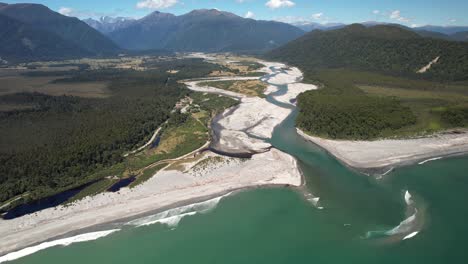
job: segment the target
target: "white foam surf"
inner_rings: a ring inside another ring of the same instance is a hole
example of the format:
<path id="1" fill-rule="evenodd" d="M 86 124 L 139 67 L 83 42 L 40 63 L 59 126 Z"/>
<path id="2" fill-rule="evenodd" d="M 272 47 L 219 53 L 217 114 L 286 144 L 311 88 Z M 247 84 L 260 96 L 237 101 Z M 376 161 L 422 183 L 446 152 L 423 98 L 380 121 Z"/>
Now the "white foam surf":
<path id="1" fill-rule="evenodd" d="M 390 168 L 389 170 L 379 176 L 385 176 L 394 170 L 392 169 L 394 168 Z"/>
<path id="2" fill-rule="evenodd" d="M 408 192 L 410 191 L 406 191 L 405 194 L 405 201 L 408 206 L 413 204 L 412 195 Z"/>
<path id="3" fill-rule="evenodd" d="M 138 225 L 138 227 L 151 225 L 154 224 L 159 223 L 164 224 L 170 227 L 176 227 L 179 223 L 183 217 L 187 216 L 191 216 L 196 214 L 198 212 L 188 212 L 190 213 L 185 213 L 177 215 L 167 217 L 158 219 L 151 221 L 145 222 L 141 224 Z M 157 218 L 160 216 L 156 217 Z"/>
<path id="4" fill-rule="evenodd" d="M 416 231 L 414 232 L 413 232 L 407 235 L 402 239 L 405 240 L 406 240 L 414 237 L 420 232 Z"/>
<path id="5" fill-rule="evenodd" d="M 1 263 L 18 259 L 45 249 L 57 246 L 67 246 L 74 243 L 90 241 L 98 239 L 109 235 L 120 230 L 121 229 L 114 229 L 112 230 L 93 232 L 79 235 L 67 238 L 42 243 L 38 245 L 30 247 L 14 252 L 5 255 L 0 258 L 0 263 Z"/>
<path id="6" fill-rule="evenodd" d="M 438 157 L 434 158 L 428 159 L 418 163 L 420 165 L 422 165 L 431 161 L 434 161 L 442 159 L 444 157 Z"/>
<path id="7" fill-rule="evenodd" d="M 191 216 L 200 213 L 206 213 L 214 209 L 221 200 L 223 198 L 230 195 L 232 193 L 228 193 L 228 194 L 205 201 L 167 210 L 163 212 L 145 217 L 128 222 L 127 225 L 135 226 L 139 227 L 146 226 L 159 223 L 166 225 L 170 227 L 176 227 L 182 219 L 187 216 Z"/>
<path id="8" fill-rule="evenodd" d="M 384 233 L 389 236 L 406 233 L 411 231 L 414 225 L 416 218 L 416 214 L 418 213 L 416 213 L 407 218 L 403 221 L 396 227 L 386 232 Z"/>

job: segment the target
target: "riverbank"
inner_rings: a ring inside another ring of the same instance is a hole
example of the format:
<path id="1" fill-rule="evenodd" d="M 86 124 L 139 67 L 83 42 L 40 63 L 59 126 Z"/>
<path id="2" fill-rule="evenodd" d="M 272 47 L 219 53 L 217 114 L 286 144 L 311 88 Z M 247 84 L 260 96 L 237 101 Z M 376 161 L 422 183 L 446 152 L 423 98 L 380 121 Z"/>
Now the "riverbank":
<path id="1" fill-rule="evenodd" d="M 385 173 L 396 167 L 419 163 L 424 163 L 424 161 L 459 155 L 468 154 L 468 131 L 456 133 L 441 133 L 433 136 L 411 139 L 394 140 L 390 139 L 385 140 L 365 141 L 331 140 L 308 135 L 303 131 L 297 128 L 297 133 L 305 139 L 321 147 L 346 165 L 365 173 Z"/>
<path id="2" fill-rule="evenodd" d="M 318 88 L 314 85 L 299 83 L 303 76 L 301 71 L 297 68 L 289 68 L 285 64 L 272 62 L 258 61 L 266 66 L 258 71 L 263 72 L 267 74 L 259 79 L 269 84 L 264 95 L 272 95 L 271 98 L 284 105 L 280 105 L 270 102 L 264 98 L 254 97 L 249 97 L 233 92 L 211 87 L 200 87 L 201 80 L 186 82 L 187 87 L 195 91 L 219 94 L 232 97 L 238 99 L 240 102 L 238 106 L 226 110 L 212 121 L 213 139 L 211 148 L 221 153 L 228 153 L 237 155 L 261 153 L 269 150 L 273 146 L 267 141 L 272 137 L 275 127 L 277 126 L 291 114 L 295 106 L 293 101 L 300 93 Z M 206 84 L 210 82 L 230 79 L 233 80 L 245 80 L 245 77 L 231 77 L 233 78 L 220 77 L 202 81 Z M 278 93 L 279 90 L 278 86 L 285 86 L 284 93 Z"/>

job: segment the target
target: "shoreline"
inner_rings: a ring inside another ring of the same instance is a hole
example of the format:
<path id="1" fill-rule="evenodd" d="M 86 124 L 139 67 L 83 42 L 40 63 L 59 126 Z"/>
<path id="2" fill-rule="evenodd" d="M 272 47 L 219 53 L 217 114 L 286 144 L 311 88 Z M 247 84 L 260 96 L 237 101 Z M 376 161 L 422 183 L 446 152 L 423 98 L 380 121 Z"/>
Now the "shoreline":
<path id="1" fill-rule="evenodd" d="M 227 165 L 210 173 L 202 180 L 192 179 L 180 172 L 166 171 L 157 174 L 146 183 L 136 190 L 122 189 L 120 193 L 105 193 L 92 197 L 88 197 L 68 207 L 61 206 L 44 210 L 32 215 L 28 215 L 16 219 L 0 221 L 0 228 L 3 238 L 0 242 L 0 256 L 49 241 L 80 233 L 86 230 L 97 230 L 110 225 L 122 225 L 126 220 L 139 218 L 159 212 L 215 197 L 227 193 L 260 188 L 283 187 L 300 187 L 304 182 L 296 160 L 285 153 L 273 149 L 266 153 L 254 155 L 253 160 L 233 166 Z M 169 179 L 173 184 L 167 184 Z"/>
<path id="2" fill-rule="evenodd" d="M 104 232 L 108 230 L 116 230 L 116 232 L 126 230 L 129 222 L 153 215 L 181 207 L 203 202 L 222 197 L 229 197 L 244 192 L 261 189 L 287 189 L 298 190 L 306 183 L 303 181 L 300 186 L 293 186 L 286 184 L 282 184 L 260 185 L 236 188 L 228 190 L 224 190 L 218 193 L 197 197 L 181 201 L 174 202 L 174 203 L 160 208 L 137 215 L 129 217 L 124 217 L 116 220 L 103 223 L 84 228 L 73 230 L 61 235 L 55 236 L 43 241 L 32 244 L 26 245 L 24 247 L 10 251 L 0 252 L 0 257 L 4 257 L 11 253 L 17 252 L 26 248 L 34 247 L 44 243 L 72 237 L 95 232 Z"/>
<path id="3" fill-rule="evenodd" d="M 332 140 L 311 136 L 300 129 L 296 127 L 297 134 L 305 140 L 314 144 L 334 157 L 341 163 L 350 168 L 369 175 L 384 176 L 396 168 L 417 164 L 421 165 L 433 160 L 468 155 L 468 132 L 463 134 L 439 134 L 434 136 L 411 139 L 392 139 L 368 141 Z"/>
<path id="4" fill-rule="evenodd" d="M 221 164 L 209 164 L 208 169 L 204 167 L 190 172 L 198 164 L 191 164 L 189 169 L 178 171 L 163 169 L 146 182 L 132 189 L 124 188 L 116 193 L 102 193 L 91 197 L 87 197 L 69 206 L 60 206 L 43 210 L 36 213 L 10 220 L 0 220 L 0 232 L 4 238 L 0 241 L 0 256 L 55 239 L 66 237 L 88 230 L 95 230 L 111 225 L 121 225 L 127 219 L 136 219 L 196 201 L 201 201 L 230 192 L 261 188 L 282 187 L 301 187 L 305 183 L 304 176 L 299 167 L 298 162 L 293 156 L 271 147 L 272 145 L 258 140 L 256 136 L 270 138 L 274 128 L 286 118 L 292 110 L 280 107 L 260 98 L 256 99 L 244 98 L 238 107 L 233 110 L 221 120 L 222 126 L 231 126 L 231 130 L 221 130 L 220 137 L 221 143 L 228 147 L 226 153 L 237 149 L 266 150 L 253 155 L 249 160 L 227 157 L 210 152 L 207 156 L 221 158 Z M 296 68 L 278 71 L 285 64 L 262 62 L 266 66 L 262 70 L 277 83 L 287 86 L 298 81 L 302 73 Z M 305 89 L 311 89 L 316 86 L 296 86 L 297 90 L 292 88 L 286 95 L 282 95 L 282 100 L 289 100 L 288 97 L 295 97 Z M 219 92 L 208 87 L 199 92 Z M 238 77 L 234 76 L 223 79 L 235 79 Z M 238 141 L 237 135 L 243 135 Z"/>

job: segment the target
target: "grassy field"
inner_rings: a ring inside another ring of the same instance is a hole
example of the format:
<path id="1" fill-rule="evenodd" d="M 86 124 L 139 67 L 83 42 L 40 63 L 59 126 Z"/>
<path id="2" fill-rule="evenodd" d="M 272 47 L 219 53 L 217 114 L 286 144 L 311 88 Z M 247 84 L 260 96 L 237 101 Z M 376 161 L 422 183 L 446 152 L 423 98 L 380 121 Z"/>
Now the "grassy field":
<path id="1" fill-rule="evenodd" d="M 205 86 L 209 86 L 221 89 L 238 93 L 243 94 L 250 97 L 265 97 L 264 92 L 267 87 L 266 84 L 258 80 L 249 80 L 245 81 L 227 81 L 205 82 L 199 84 Z"/>
<path id="2" fill-rule="evenodd" d="M 156 148 L 150 148 L 128 158 L 125 162 L 126 170 L 124 176 L 132 175 L 153 164 L 164 160 L 177 158 L 189 153 L 201 147 L 210 139 L 209 126 L 212 118 L 218 113 L 232 106 L 238 102 L 230 98 L 216 95 L 199 93 L 191 93 L 191 97 L 193 101 L 189 108 L 190 112 L 183 114 L 177 113 L 172 116 L 162 130 L 160 134 L 161 138 L 160 143 Z"/>
<path id="3" fill-rule="evenodd" d="M 53 81 L 63 77 L 58 76 L 38 77 L 33 77 L 18 75 L 14 76 L 0 77 L 0 96 L 8 94 L 12 94 L 22 92 L 37 92 L 53 96 L 67 95 L 88 98 L 104 98 L 110 96 L 110 92 L 107 88 L 107 83 L 105 82 L 68 83 L 53 83 Z"/>
<path id="4" fill-rule="evenodd" d="M 164 129 L 162 133 L 160 146 L 152 149 L 148 149 L 130 158 L 126 161 L 127 173 L 132 174 L 139 170 L 157 162 L 168 159 L 173 159 L 189 153 L 203 146 L 208 141 L 209 136 L 207 127 L 198 120 L 192 116 L 189 116 L 183 124 L 176 126 L 169 126 Z"/>
<path id="5" fill-rule="evenodd" d="M 72 204 L 72 203 L 80 200 L 88 196 L 94 196 L 105 191 L 118 181 L 117 179 L 109 179 L 105 178 L 105 179 L 100 180 L 93 184 L 92 184 L 81 191 L 66 202 L 66 204 Z"/>
<path id="6" fill-rule="evenodd" d="M 348 94 L 358 95 L 362 93 L 370 97 L 393 98 L 400 102 L 402 106 L 408 107 L 416 117 L 416 123 L 391 131 L 382 131 L 379 137 L 404 137 L 432 133 L 449 129 L 457 128 L 457 126 L 444 119 L 444 113 L 454 108 L 468 108 L 468 83 L 444 83 L 420 80 L 402 78 L 375 73 L 338 69 L 332 70 L 323 70 L 307 76 L 308 80 L 315 80 L 320 82 L 324 89 L 330 89 L 338 94 L 345 96 Z"/>

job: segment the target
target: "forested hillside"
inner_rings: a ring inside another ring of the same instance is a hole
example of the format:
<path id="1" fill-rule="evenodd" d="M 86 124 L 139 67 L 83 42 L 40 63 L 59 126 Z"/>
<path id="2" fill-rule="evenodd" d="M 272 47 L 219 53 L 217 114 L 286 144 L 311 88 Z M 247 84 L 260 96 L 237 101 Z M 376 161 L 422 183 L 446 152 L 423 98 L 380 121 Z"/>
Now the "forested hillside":
<path id="1" fill-rule="evenodd" d="M 74 57 L 91 55 L 91 53 L 83 49 L 71 42 L 64 40 L 55 34 L 45 31 L 36 29 L 26 24 L 6 16 L 0 14 L 0 57 L 4 60 L 11 62 L 25 60 L 51 60 L 61 58 L 72 58 Z"/>
<path id="2" fill-rule="evenodd" d="M 38 4 L 1 4 L 0 9 L 0 34 L 2 34 L 0 41 L 0 57 L 9 58 L 12 62 L 64 58 L 116 54 L 119 50 L 118 46 L 105 36 L 82 21 L 77 18 L 69 17 L 60 14 L 51 10 L 45 6 Z"/>
<path id="3" fill-rule="evenodd" d="M 269 58 L 287 62 L 300 67 L 308 72 L 320 68 L 343 68 L 374 71 L 391 75 L 447 81 L 468 80 L 468 43 L 448 41 L 430 38 L 423 38 L 416 33 L 396 26 L 382 25 L 367 28 L 362 25 L 356 24 L 341 29 L 330 31 L 314 31 L 267 54 Z M 425 73 L 416 72 L 437 57 L 440 57 L 439 61 L 435 64 Z"/>

